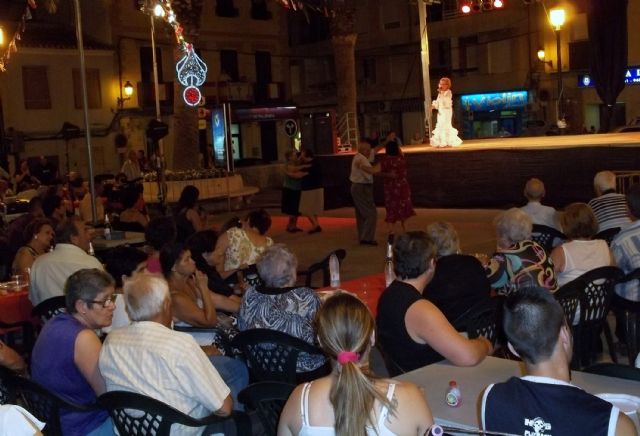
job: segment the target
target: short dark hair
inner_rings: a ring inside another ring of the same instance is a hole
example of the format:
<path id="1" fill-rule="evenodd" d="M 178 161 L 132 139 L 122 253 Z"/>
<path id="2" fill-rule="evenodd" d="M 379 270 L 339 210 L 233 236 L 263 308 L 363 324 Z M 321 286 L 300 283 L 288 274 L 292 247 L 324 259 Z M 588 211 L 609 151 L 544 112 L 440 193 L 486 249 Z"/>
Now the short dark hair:
<path id="1" fill-rule="evenodd" d="M 25 241 L 30 241 L 33 237 L 35 235 L 40 232 L 41 229 L 46 225 L 52 226 L 51 221 L 46 218 L 37 218 L 27 224 L 24 230 L 23 237 Z"/>
<path id="2" fill-rule="evenodd" d="M 395 273 L 399 278 L 406 279 L 411 279 L 419 276 L 427 270 L 429 261 L 435 258 L 437 250 L 435 244 L 424 231 L 412 231 L 403 234 L 396 237 L 393 249 Z"/>
<path id="3" fill-rule="evenodd" d="M 636 218 L 640 218 L 640 183 L 636 183 L 628 188 L 626 195 L 626 198 L 630 213 Z"/>
<path id="4" fill-rule="evenodd" d="M 197 267 L 202 270 L 206 262 L 202 255 L 213 251 L 218 238 L 217 232 L 213 230 L 203 230 L 196 233 L 189 237 L 185 243 L 186 248 L 190 250 Z"/>
<path id="5" fill-rule="evenodd" d="M 58 195 L 52 194 L 54 195 L 47 195 L 42 202 L 42 208 L 43 212 L 46 217 L 51 217 L 54 211 L 62 205 L 63 199 Z"/>
<path id="6" fill-rule="evenodd" d="M 122 197 L 122 202 L 124 209 L 128 209 L 133 207 L 140 198 L 140 193 L 134 185 L 133 187 L 128 187 L 123 190 Z"/>
<path id="7" fill-rule="evenodd" d="M 528 363 L 536 364 L 549 358 L 552 354 L 557 342 L 559 332 L 565 321 L 565 315 L 561 305 L 557 302 L 552 294 L 547 289 L 539 287 L 525 287 L 511 294 L 504 303 L 503 326 L 508 340 L 522 359 Z"/>
<path id="8" fill-rule="evenodd" d="M 163 275 L 168 279 L 170 277 L 173 267 L 183 254 L 185 252 L 190 250 L 181 243 L 175 243 L 177 244 L 165 245 L 160 252 L 160 262 L 162 270 Z"/>
<path id="9" fill-rule="evenodd" d="M 116 287 L 120 288 L 123 287 L 122 276 L 131 276 L 132 272 L 136 269 L 138 265 L 147 260 L 148 256 L 140 250 L 134 247 L 124 246 L 120 246 L 109 251 L 106 256 L 105 268 L 114 279 Z"/>
<path id="10" fill-rule="evenodd" d="M 71 216 L 61 222 L 55 230 L 55 239 L 56 243 L 71 243 L 72 236 L 78 236 L 79 234 L 77 226 L 77 223 L 82 223 L 84 226 L 84 223 L 79 217 L 75 216 Z"/>
<path id="11" fill-rule="evenodd" d="M 65 301 L 66 308 L 68 313 L 72 314 L 77 312 L 75 305 L 78 300 L 83 300 L 91 307 L 90 301 L 95 299 L 105 288 L 114 286 L 114 280 L 107 272 L 95 268 L 91 269 L 82 269 L 72 274 L 67 280 L 64 287 Z"/>
<path id="12" fill-rule="evenodd" d="M 268 231 L 271 225 L 271 218 L 267 211 L 263 209 L 259 209 L 249 213 L 246 218 L 247 221 L 250 227 L 257 229 L 260 234 L 263 235 Z"/>
<path id="13" fill-rule="evenodd" d="M 187 209 L 194 208 L 196 204 L 199 197 L 199 189 L 192 185 L 188 185 L 183 188 L 180 197 L 178 201 L 178 212 L 183 209 Z"/>
<path id="14" fill-rule="evenodd" d="M 151 220 L 148 225 L 145 231 L 145 241 L 155 250 L 160 251 L 165 244 L 169 244 L 174 242 L 176 238 L 176 228 L 175 223 L 171 217 L 159 217 Z"/>

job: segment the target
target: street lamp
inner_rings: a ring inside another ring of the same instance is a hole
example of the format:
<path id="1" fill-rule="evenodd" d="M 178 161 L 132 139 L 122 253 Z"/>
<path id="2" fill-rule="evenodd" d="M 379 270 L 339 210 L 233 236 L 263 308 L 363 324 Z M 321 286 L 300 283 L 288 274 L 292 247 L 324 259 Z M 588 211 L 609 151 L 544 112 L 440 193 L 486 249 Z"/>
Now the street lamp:
<path id="1" fill-rule="evenodd" d="M 118 107 L 119 109 L 123 109 L 124 105 L 124 101 L 126 101 L 130 99 L 134 91 L 134 88 L 132 84 L 127 80 L 124 85 L 122 90 L 124 95 L 124 97 L 118 97 L 117 100 Z"/>
<path id="2" fill-rule="evenodd" d="M 552 60 L 545 60 L 546 56 L 545 50 L 541 48 L 537 52 L 537 56 L 540 62 L 549 65 L 550 68 L 553 68 L 553 64 Z"/>
<path id="3" fill-rule="evenodd" d="M 556 38 L 557 60 L 557 90 L 558 94 L 557 115 L 559 121 L 563 118 L 561 114 L 562 104 L 562 93 L 563 89 L 562 72 L 561 52 L 560 31 L 566 19 L 566 14 L 564 9 L 560 8 L 550 10 L 549 15 L 549 19 L 552 26 L 553 26 Z"/>

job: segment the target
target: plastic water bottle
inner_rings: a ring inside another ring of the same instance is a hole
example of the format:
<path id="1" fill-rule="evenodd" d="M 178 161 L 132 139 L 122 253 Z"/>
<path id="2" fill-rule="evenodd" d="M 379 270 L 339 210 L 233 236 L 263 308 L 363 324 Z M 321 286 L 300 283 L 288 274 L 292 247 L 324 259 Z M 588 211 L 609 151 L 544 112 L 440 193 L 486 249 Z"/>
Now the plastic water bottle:
<path id="1" fill-rule="evenodd" d="M 92 242 L 89 242 L 89 247 L 88 254 L 92 256 L 95 256 L 95 251 Z"/>
<path id="2" fill-rule="evenodd" d="M 339 260 L 335 254 L 331 254 L 329 260 L 330 282 L 330 286 L 333 288 L 337 288 L 341 285 L 340 278 L 340 267 Z"/>
<path id="3" fill-rule="evenodd" d="M 110 223 L 108 214 L 105 214 L 104 221 L 105 226 L 104 229 L 104 237 L 107 241 L 112 239 L 112 232 L 111 225 Z"/>
<path id="4" fill-rule="evenodd" d="M 446 404 L 451 407 L 458 407 L 461 403 L 461 391 L 457 385 L 456 381 L 453 380 L 449 382 L 449 386 L 446 393 Z"/>
<path id="5" fill-rule="evenodd" d="M 385 286 L 387 287 L 395 280 L 395 276 L 393 260 L 393 250 L 394 234 L 390 234 L 387 240 L 387 244 L 385 262 L 384 272 L 385 280 Z"/>

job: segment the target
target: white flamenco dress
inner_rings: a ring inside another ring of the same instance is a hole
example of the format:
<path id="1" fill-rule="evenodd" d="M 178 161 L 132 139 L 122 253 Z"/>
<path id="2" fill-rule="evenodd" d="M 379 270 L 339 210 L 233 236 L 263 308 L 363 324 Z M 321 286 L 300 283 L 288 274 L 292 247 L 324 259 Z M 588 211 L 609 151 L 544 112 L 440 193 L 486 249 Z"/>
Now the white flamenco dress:
<path id="1" fill-rule="evenodd" d="M 434 100 L 432 106 L 438 110 L 436 126 L 433 131 L 433 135 L 430 140 L 430 144 L 435 147 L 459 146 L 463 141 L 458 136 L 458 130 L 452 127 L 452 117 L 453 113 L 452 104 L 452 94 L 450 90 L 447 90 L 443 92 L 439 92 L 437 100 Z"/>

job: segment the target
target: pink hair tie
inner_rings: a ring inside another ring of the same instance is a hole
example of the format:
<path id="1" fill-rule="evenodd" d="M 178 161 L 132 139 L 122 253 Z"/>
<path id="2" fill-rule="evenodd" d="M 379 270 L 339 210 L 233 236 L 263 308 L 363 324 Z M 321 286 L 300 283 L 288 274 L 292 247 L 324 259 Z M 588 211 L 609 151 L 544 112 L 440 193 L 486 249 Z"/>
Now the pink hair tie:
<path id="1" fill-rule="evenodd" d="M 360 359 L 360 355 L 356 352 L 348 351 L 342 351 L 338 353 L 337 358 L 338 362 L 342 365 L 349 362 L 355 363 L 356 362 Z"/>

